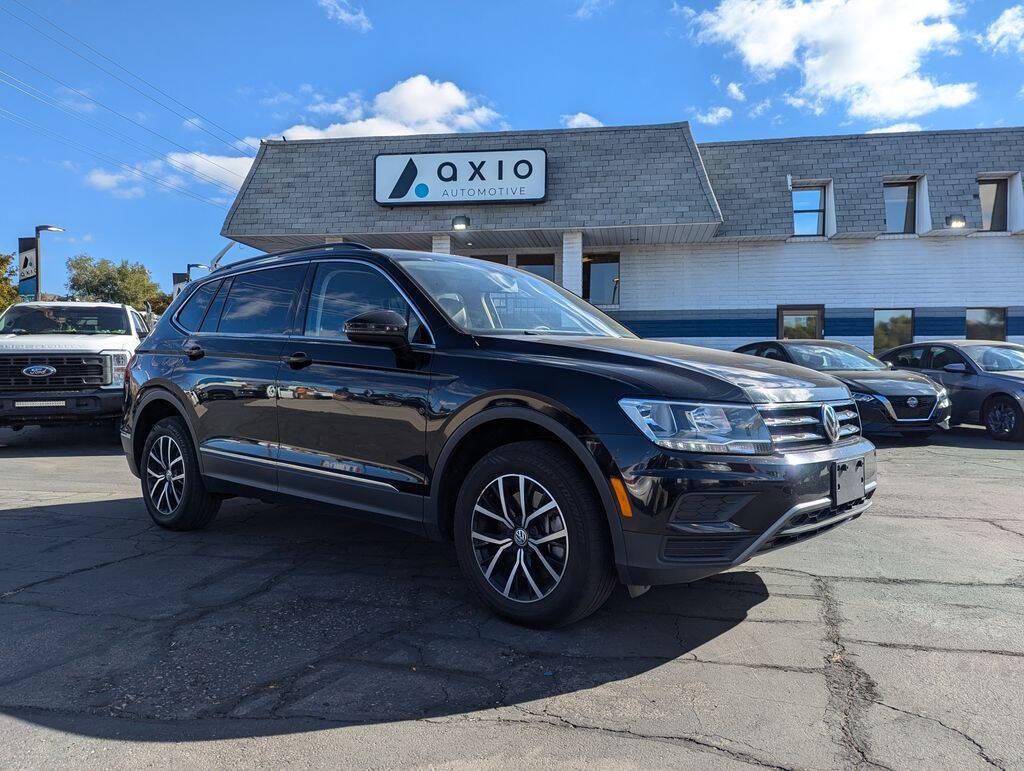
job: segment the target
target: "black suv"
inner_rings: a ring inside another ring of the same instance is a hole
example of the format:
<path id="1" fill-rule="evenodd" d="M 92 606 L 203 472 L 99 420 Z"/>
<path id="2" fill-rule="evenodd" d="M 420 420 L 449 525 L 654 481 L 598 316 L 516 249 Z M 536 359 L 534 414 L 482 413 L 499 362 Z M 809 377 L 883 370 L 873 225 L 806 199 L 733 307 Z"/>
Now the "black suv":
<path id="1" fill-rule="evenodd" d="M 652 584 L 690 581 L 725 570 L 758 554 L 819 533 L 865 512 L 876 487 L 874 446 L 860 436 L 859 414 L 847 388 L 831 376 L 787 364 L 695 347 L 639 339 L 603 313 L 558 286 L 525 272 L 475 259 L 343 244 L 257 257 L 214 272 L 181 293 L 129 363 L 122 440 L 151 517 L 164 528 L 184 530 L 207 526 L 227 495 L 300 498 L 454 543 L 466 579 L 495 611 L 518 622 L 540 626 L 568 623 L 597 610 L 619 580 L 635 594 Z"/>

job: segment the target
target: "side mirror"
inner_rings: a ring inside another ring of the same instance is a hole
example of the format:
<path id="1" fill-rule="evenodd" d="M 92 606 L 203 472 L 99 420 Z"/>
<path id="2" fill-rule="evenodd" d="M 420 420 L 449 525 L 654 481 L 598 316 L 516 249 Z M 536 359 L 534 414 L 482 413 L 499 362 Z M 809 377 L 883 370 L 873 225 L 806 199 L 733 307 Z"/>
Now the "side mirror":
<path id="1" fill-rule="evenodd" d="M 353 342 L 371 345 L 385 346 L 395 349 L 405 348 L 408 344 L 407 336 L 408 330 L 406 318 L 392 310 L 373 310 L 362 313 L 346 322 L 344 326 L 344 331 L 347 337 Z"/>
<path id="2" fill-rule="evenodd" d="M 943 370 L 947 372 L 964 374 L 967 373 L 967 368 L 965 364 L 961 363 L 949 363 L 944 366 Z"/>
<path id="3" fill-rule="evenodd" d="M 887 369 L 891 370 L 895 368 L 893 362 L 889 361 L 885 361 L 884 364 L 885 364 Z"/>

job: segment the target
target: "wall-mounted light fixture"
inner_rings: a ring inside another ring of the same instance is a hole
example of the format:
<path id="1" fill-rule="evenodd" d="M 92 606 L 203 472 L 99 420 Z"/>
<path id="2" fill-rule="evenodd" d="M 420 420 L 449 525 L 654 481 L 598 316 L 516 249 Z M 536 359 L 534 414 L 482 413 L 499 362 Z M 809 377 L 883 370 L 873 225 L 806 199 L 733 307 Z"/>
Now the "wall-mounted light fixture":
<path id="1" fill-rule="evenodd" d="M 966 217 L 962 214 L 955 214 L 953 215 L 948 215 L 945 219 L 945 224 L 947 228 L 962 228 L 966 227 Z"/>
<path id="2" fill-rule="evenodd" d="M 470 220 L 468 216 L 459 215 L 452 218 L 452 229 L 458 231 L 467 230 L 470 224 Z"/>

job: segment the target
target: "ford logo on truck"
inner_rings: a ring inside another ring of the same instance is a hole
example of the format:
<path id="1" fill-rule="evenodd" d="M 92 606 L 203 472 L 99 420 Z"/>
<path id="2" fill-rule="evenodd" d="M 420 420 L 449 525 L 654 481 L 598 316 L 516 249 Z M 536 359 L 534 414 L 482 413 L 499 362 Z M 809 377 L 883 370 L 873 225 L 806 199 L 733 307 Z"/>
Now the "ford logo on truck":
<path id="1" fill-rule="evenodd" d="M 52 376 L 56 373 L 56 369 L 54 367 L 46 365 L 32 365 L 22 369 L 22 374 L 34 378 L 39 378 Z"/>

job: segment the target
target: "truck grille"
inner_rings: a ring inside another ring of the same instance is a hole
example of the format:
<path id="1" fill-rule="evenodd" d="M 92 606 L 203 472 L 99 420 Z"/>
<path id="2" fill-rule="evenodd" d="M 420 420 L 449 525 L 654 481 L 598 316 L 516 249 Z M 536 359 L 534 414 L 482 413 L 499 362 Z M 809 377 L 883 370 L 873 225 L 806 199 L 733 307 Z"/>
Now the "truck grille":
<path id="1" fill-rule="evenodd" d="M 759 405 L 758 408 L 772 437 L 774 446 L 782 452 L 828 445 L 832 443 L 826 434 L 822 421 L 824 403 L 801 403 L 799 404 L 783 404 Z M 861 428 L 859 413 L 854 402 L 829 403 L 835 409 L 839 422 L 840 432 L 839 441 L 860 434 Z"/>
<path id="2" fill-rule="evenodd" d="M 110 382 L 110 371 L 104 356 L 97 354 L 63 354 L 59 355 L 39 354 L 0 355 L 0 391 L 41 390 L 71 390 L 102 386 Z M 49 366 L 57 371 L 48 377 L 29 377 L 23 373 L 24 368 L 35 365 Z"/>
<path id="3" fill-rule="evenodd" d="M 916 396 L 917 402 L 915 407 L 908 406 L 907 401 L 912 397 L 906 396 L 893 396 L 888 398 L 898 419 L 903 420 L 925 419 L 930 416 L 934 408 L 936 401 L 936 396 Z"/>

